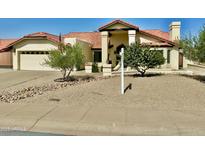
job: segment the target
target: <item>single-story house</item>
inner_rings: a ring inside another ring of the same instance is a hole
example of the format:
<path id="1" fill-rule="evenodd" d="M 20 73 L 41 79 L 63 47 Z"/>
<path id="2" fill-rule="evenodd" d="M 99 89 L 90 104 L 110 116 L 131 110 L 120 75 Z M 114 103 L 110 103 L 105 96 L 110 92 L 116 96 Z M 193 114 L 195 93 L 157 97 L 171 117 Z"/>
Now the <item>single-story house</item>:
<path id="1" fill-rule="evenodd" d="M 96 62 L 99 66 L 103 66 L 105 64 L 111 64 L 113 68 L 119 63 L 118 55 L 121 48 L 130 44 L 137 41 L 148 45 L 152 48 L 156 48 L 161 51 L 166 60 L 165 64 L 160 68 L 168 68 L 176 70 L 183 68 L 184 59 L 183 54 L 178 45 L 178 42 L 180 38 L 180 30 L 181 22 L 172 22 L 169 28 L 169 32 L 164 32 L 158 29 L 154 30 L 142 30 L 137 26 L 126 22 L 121 20 L 115 20 L 99 28 L 97 32 L 71 32 L 60 37 L 55 35 L 43 32 L 39 32 L 27 35 L 21 38 L 17 39 L 0 39 L 0 67 L 9 67 L 15 70 L 50 70 L 50 68 L 42 64 L 44 60 L 52 49 L 58 49 L 58 44 L 61 40 L 66 44 L 72 45 L 78 42 L 82 45 L 83 51 L 87 62 Z"/>

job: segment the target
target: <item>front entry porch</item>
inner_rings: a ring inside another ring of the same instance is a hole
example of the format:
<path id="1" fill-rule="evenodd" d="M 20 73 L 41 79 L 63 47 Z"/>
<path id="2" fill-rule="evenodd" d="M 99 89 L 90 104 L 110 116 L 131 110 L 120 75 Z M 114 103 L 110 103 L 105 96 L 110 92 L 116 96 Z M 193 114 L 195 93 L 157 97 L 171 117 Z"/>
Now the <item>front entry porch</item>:
<path id="1" fill-rule="evenodd" d="M 102 65 L 111 64 L 112 67 L 114 67 L 119 63 L 120 57 L 119 59 L 119 55 L 121 48 L 122 48 L 130 44 L 135 42 L 136 40 L 136 30 L 117 30 L 113 31 L 105 31 L 101 32 L 102 50 Z"/>

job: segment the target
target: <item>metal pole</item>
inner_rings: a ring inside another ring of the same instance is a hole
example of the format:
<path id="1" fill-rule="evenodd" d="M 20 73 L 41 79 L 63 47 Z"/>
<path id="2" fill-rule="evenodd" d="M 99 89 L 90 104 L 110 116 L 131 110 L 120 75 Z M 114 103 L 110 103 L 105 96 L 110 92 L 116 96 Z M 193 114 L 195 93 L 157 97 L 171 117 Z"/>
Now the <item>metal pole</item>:
<path id="1" fill-rule="evenodd" d="M 121 58 L 121 93 L 123 96 L 124 92 L 124 48 L 121 48 L 121 54 L 120 52 Z"/>

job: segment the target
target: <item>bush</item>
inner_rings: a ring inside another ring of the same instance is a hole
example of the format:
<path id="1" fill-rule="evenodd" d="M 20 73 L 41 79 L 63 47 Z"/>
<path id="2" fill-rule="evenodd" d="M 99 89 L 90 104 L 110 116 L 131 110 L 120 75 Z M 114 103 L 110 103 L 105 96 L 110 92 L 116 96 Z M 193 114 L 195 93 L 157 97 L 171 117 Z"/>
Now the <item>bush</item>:
<path id="1" fill-rule="evenodd" d="M 98 72 L 99 72 L 98 66 L 97 63 L 93 63 L 92 66 L 92 72 L 95 72 L 93 73 Z"/>
<path id="2" fill-rule="evenodd" d="M 138 44 L 140 43 L 134 43 L 125 48 L 125 55 L 124 53 L 125 61 L 125 65 L 129 66 L 136 69 L 140 74 L 141 72 L 141 76 L 144 76 L 145 72 L 150 68 L 151 68 L 164 64 L 165 60 L 162 53 L 160 51 L 153 49 L 155 50 L 151 50 L 149 46 L 143 45 Z"/>

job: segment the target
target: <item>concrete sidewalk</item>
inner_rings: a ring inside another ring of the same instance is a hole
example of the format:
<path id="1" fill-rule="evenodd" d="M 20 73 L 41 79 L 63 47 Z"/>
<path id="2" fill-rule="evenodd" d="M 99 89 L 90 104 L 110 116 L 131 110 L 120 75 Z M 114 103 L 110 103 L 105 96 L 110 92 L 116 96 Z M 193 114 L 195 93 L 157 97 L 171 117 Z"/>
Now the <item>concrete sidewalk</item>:
<path id="1" fill-rule="evenodd" d="M 16 104 L 0 104 L 0 129 L 32 131 L 37 132 L 42 132 L 59 134 L 70 135 L 205 135 L 205 112 L 198 112 L 198 114 L 194 114 L 190 111 L 181 111 L 155 110 L 151 108 L 137 108 L 123 107 L 101 106 L 63 106 L 59 105 L 27 104 Z"/>

